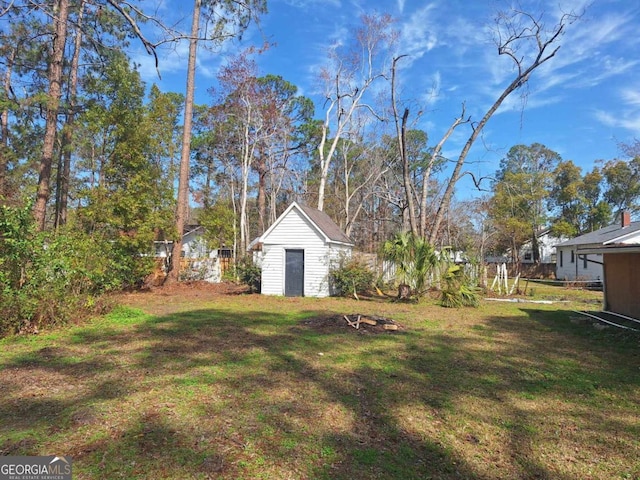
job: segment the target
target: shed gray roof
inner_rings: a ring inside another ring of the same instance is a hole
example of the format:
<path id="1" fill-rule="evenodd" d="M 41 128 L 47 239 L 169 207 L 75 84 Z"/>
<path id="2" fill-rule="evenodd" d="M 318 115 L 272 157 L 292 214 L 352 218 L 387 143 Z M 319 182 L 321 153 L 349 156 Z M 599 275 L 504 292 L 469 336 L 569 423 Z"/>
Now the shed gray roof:
<path id="1" fill-rule="evenodd" d="M 626 227 L 622 227 L 618 224 L 608 226 L 600 229 L 574 238 L 557 244 L 556 247 L 588 245 L 603 245 L 606 243 L 636 232 L 640 232 L 640 221 L 632 222 Z"/>
<path id="2" fill-rule="evenodd" d="M 353 245 L 354 242 L 346 235 L 342 231 L 334 221 L 324 212 L 308 206 L 297 204 L 300 208 L 326 237 L 331 241 Z"/>

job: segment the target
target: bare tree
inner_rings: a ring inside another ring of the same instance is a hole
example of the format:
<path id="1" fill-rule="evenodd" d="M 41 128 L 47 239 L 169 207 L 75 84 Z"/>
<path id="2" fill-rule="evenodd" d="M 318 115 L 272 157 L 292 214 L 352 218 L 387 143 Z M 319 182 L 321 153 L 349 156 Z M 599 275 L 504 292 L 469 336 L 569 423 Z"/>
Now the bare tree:
<path id="1" fill-rule="evenodd" d="M 338 143 L 345 133 L 357 110 L 366 108 L 371 114 L 376 115 L 372 107 L 365 103 L 364 96 L 375 81 L 385 76 L 384 60 L 379 57 L 394 43 L 396 34 L 389 29 L 393 21 L 389 15 L 378 16 L 374 15 L 370 16 L 364 15 L 362 19 L 363 26 L 357 31 L 357 44 L 352 51 L 342 55 L 336 47 L 329 53 L 332 65 L 321 72 L 321 78 L 325 87 L 326 108 L 324 121 L 321 127 L 321 135 L 318 150 L 320 173 L 317 209 L 324 210 L 325 191 L 330 168 Z"/>
<path id="2" fill-rule="evenodd" d="M 396 133 L 396 138 L 398 149 L 398 154 L 402 168 L 402 182 L 404 189 L 407 214 L 406 216 L 412 233 L 417 236 L 426 237 L 427 228 L 429 188 L 431 175 L 435 166 L 439 161 L 443 146 L 458 126 L 469 123 L 470 119 L 465 117 L 465 109 L 463 104 L 461 115 L 457 117 L 430 154 L 427 164 L 422 170 L 420 181 L 415 183 L 412 177 L 410 160 L 407 150 L 407 137 L 409 114 L 410 110 L 406 107 L 400 119 L 397 98 L 397 62 L 405 56 L 403 55 L 393 58 L 391 77 L 391 103 Z M 419 210 L 419 222 L 415 209 Z M 421 187 L 415 184 L 420 183 Z"/>
<path id="3" fill-rule="evenodd" d="M 430 243 L 435 243 L 441 223 L 449 207 L 455 186 L 462 175 L 462 168 L 466 160 L 468 153 L 489 120 L 510 94 L 526 85 L 531 75 L 535 70 L 555 56 L 560 47 L 558 43 L 567 25 L 576 20 L 579 16 L 574 13 L 563 14 L 557 24 L 549 29 L 544 25 L 544 14 L 536 16 L 520 10 L 513 10 L 509 12 L 503 12 L 498 15 L 496 21 L 496 37 L 495 41 L 498 49 L 498 54 L 506 56 L 512 60 L 516 71 L 515 76 L 490 107 L 479 122 L 471 124 L 472 131 L 459 155 L 438 208 L 428 239 Z M 464 115 L 454 121 L 454 128 Z"/>

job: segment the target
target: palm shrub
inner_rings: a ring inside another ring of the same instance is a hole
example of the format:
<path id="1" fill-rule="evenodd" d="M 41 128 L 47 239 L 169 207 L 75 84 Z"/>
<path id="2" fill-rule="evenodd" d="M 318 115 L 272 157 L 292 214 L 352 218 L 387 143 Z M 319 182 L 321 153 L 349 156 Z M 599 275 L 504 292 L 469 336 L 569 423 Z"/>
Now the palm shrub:
<path id="1" fill-rule="evenodd" d="M 441 305 L 451 308 L 458 308 L 466 306 L 477 307 L 479 304 L 479 297 L 475 288 L 470 285 L 470 281 L 464 270 L 460 265 L 451 264 L 442 276 L 443 287 L 441 291 Z"/>
<path id="2" fill-rule="evenodd" d="M 406 298 L 410 295 L 423 295 L 429 282 L 435 277 L 446 257 L 439 252 L 425 239 L 409 232 L 402 232 L 395 235 L 393 239 L 386 241 L 382 247 L 382 254 L 385 259 L 394 263 L 396 267 L 396 273 L 399 283 L 399 298 Z"/>

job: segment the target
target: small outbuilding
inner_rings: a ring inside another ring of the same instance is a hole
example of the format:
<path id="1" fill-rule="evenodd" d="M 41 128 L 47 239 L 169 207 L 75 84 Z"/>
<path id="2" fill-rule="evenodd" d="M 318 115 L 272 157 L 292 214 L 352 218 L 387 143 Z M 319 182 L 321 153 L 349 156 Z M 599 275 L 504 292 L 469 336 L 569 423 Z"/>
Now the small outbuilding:
<path id="1" fill-rule="evenodd" d="M 351 255 L 353 243 L 327 214 L 319 210 L 293 202 L 258 240 L 262 248 L 261 263 L 262 270 L 261 283 L 262 294 L 272 295 L 325 297 L 332 294 L 329 275 L 331 268 L 339 263 L 340 258 Z"/>

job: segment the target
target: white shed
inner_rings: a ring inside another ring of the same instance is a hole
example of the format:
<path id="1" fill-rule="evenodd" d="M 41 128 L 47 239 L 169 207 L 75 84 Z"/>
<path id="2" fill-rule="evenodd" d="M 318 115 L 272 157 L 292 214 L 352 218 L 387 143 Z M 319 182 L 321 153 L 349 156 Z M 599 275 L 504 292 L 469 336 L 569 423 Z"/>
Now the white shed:
<path id="1" fill-rule="evenodd" d="M 262 246 L 262 293 L 269 295 L 324 297 L 332 294 L 329 279 L 330 270 L 342 256 L 350 256 L 354 244 L 330 218 L 325 212 L 293 202 L 259 239 Z"/>

